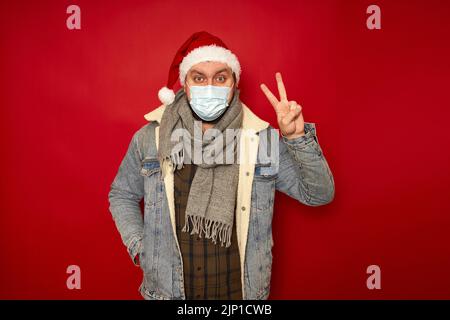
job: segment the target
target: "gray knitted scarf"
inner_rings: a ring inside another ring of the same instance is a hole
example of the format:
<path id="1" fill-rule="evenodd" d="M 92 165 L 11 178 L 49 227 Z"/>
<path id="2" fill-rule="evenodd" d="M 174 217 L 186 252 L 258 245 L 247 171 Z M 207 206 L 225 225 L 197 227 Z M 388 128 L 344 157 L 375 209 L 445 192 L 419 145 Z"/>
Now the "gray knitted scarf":
<path id="1" fill-rule="evenodd" d="M 187 203 L 185 224 L 182 231 L 200 235 L 212 240 L 215 245 L 218 239 L 222 245 L 230 246 L 236 202 L 239 173 L 239 166 L 236 160 L 237 158 L 240 136 L 240 131 L 243 115 L 242 106 L 239 96 L 239 89 L 235 89 L 233 98 L 225 112 L 212 128 L 223 135 L 208 134 L 208 129 L 203 135 L 200 121 L 195 121 L 187 96 L 183 88 L 177 92 L 174 102 L 166 107 L 161 120 L 160 128 L 158 157 L 162 168 L 163 178 L 168 170 L 174 171 L 182 168 L 184 163 L 193 163 L 198 166 L 191 185 Z M 195 146 L 199 146 L 201 160 L 196 158 L 194 152 Z M 233 129 L 234 135 L 230 135 L 225 129 Z M 172 135 L 176 129 L 178 134 Z M 230 156 L 235 161 L 230 162 Z M 179 131 L 185 133 L 180 135 Z"/>

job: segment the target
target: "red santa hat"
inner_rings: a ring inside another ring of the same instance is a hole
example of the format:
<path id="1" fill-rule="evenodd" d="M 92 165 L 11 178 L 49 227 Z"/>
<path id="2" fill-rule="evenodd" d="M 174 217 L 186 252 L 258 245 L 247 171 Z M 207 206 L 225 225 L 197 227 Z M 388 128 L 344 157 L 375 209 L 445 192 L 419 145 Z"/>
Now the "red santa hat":
<path id="1" fill-rule="evenodd" d="M 175 95 L 173 88 L 178 77 L 181 85 L 184 85 L 187 74 L 191 67 L 198 63 L 206 61 L 213 61 L 222 62 L 228 65 L 236 76 L 236 84 L 239 83 L 241 68 L 237 58 L 227 47 L 221 39 L 204 31 L 200 31 L 193 34 L 178 50 L 174 58 L 170 67 L 167 85 L 159 90 L 158 95 L 159 98 L 162 103 L 168 105 L 174 101 Z"/>

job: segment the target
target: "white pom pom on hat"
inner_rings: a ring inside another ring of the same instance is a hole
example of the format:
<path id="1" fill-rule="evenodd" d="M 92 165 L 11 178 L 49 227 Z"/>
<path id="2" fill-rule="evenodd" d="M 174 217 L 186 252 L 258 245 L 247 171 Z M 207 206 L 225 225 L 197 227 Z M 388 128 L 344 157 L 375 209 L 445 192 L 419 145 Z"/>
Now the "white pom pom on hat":
<path id="1" fill-rule="evenodd" d="M 164 87 L 159 90 L 158 95 L 159 99 L 163 104 L 168 105 L 172 103 L 174 101 L 175 95 L 174 91 L 166 87 Z"/>
<path id="2" fill-rule="evenodd" d="M 222 62 L 228 65 L 235 75 L 237 84 L 239 83 L 241 68 L 237 58 L 227 47 L 221 39 L 204 31 L 200 31 L 193 34 L 179 49 L 176 54 L 170 67 L 167 85 L 159 90 L 158 95 L 159 99 L 163 104 L 168 105 L 174 101 L 175 95 L 173 88 L 178 78 L 182 86 L 184 85 L 184 81 L 189 70 L 195 64 L 206 61 L 215 61 Z"/>

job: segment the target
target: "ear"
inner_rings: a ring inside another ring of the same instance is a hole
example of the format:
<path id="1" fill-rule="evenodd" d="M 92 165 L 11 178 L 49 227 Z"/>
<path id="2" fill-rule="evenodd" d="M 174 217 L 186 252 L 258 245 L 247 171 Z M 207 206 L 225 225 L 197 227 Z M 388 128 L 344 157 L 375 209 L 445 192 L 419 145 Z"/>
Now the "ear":
<path id="1" fill-rule="evenodd" d="M 189 87 L 185 84 L 187 83 L 184 83 L 183 88 L 184 91 L 188 99 L 189 100 L 190 100 L 190 96 Z"/>

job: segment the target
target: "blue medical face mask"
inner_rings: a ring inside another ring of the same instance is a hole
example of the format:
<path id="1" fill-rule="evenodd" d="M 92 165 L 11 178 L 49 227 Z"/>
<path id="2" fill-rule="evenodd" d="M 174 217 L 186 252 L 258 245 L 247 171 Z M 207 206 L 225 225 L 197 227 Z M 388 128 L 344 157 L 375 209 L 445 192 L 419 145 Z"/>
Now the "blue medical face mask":
<path id="1" fill-rule="evenodd" d="M 227 101 L 231 88 L 227 86 L 214 86 L 210 85 L 204 86 L 189 86 L 190 92 L 190 105 L 193 110 L 202 120 L 207 121 L 213 121 L 220 117 L 225 111 L 229 104 Z"/>

